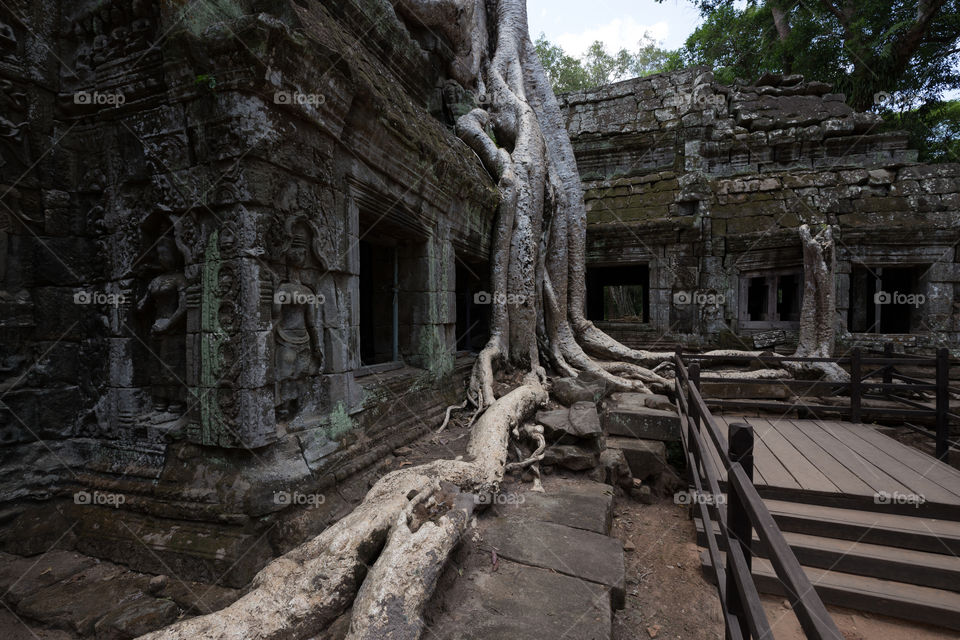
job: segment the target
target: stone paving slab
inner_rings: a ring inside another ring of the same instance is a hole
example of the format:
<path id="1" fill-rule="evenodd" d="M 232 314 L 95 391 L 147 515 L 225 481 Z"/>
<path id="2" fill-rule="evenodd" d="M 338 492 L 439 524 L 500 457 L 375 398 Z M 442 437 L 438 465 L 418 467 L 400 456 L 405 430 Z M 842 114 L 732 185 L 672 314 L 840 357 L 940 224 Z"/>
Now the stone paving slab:
<path id="1" fill-rule="evenodd" d="M 563 638 L 590 640 L 611 640 L 612 609 L 624 607 L 625 591 L 624 553 L 620 541 L 608 536 L 612 519 L 612 487 L 583 479 L 574 480 L 549 477 L 544 479 L 545 495 L 519 485 L 502 495 L 514 498 L 479 514 L 478 528 L 466 536 L 445 571 L 425 615 L 429 625 L 424 636 L 437 640 L 556 640 Z"/>
<path id="2" fill-rule="evenodd" d="M 608 589 L 602 586 L 543 569 L 500 560 L 496 572 L 482 567 L 469 570 L 455 582 L 448 597 L 463 604 L 444 614 L 422 637 L 434 640 L 556 640 L 563 638 L 582 640 L 610 640 L 612 615 Z"/>
<path id="3" fill-rule="evenodd" d="M 532 521 L 548 522 L 586 530 L 605 535 L 609 534 L 612 523 L 613 505 L 613 489 L 609 485 L 591 482 L 564 487 L 563 491 L 555 490 L 549 493 L 542 493 L 527 491 L 522 494 L 522 502 L 518 500 L 507 504 L 498 504 L 493 507 L 492 511 L 495 516 Z"/>
<path id="4" fill-rule="evenodd" d="M 41 555 L 30 557 L 21 557 L 0 552 L 0 593 L 6 602 L 16 604 L 25 596 L 83 571 L 96 564 L 94 559 L 74 552 L 55 550 Z"/>
<path id="5" fill-rule="evenodd" d="M 549 569 L 579 579 L 596 583 L 610 588 L 613 607 L 622 609 L 625 597 L 625 575 L 623 549 L 619 540 L 601 534 L 549 522 L 525 521 L 506 518 L 494 518 L 482 529 L 483 548 L 496 550 L 497 554 L 504 558 L 525 564 Z"/>

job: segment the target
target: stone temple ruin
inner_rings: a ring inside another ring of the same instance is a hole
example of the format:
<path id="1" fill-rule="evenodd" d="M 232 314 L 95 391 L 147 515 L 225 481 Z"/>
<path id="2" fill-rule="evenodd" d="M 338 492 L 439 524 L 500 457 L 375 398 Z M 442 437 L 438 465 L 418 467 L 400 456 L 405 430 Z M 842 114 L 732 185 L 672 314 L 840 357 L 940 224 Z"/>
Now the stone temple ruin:
<path id="1" fill-rule="evenodd" d="M 174 570 L 185 579 L 242 588 L 265 563 L 349 512 L 352 497 L 399 449 L 439 426 L 448 405 L 458 403 L 475 353 L 485 343 L 489 310 L 489 257 L 498 190 L 477 156 L 453 134 L 454 119 L 483 99 L 444 77 L 445 44 L 387 18 L 389 4 L 373 0 L 250 2 L 228 23 L 182 12 L 184 3 L 149 0 L 11 1 L 0 5 L 0 413 L 0 551 L 29 557 L 57 545 L 151 574 Z M 837 232 L 837 325 L 840 344 L 873 346 L 892 341 L 913 352 L 960 348 L 960 164 L 923 165 L 900 133 L 878 133 L 878 116 L 854 112 L 825 83 L 771 75 L 750 86 L 717 85 L 708 69 L 688 69 L 561 96 L 586 193 L 588 317 L 628 346 L 792 349 L 798 329 L 803 267 L 798 225 L 833 225 Z M 328 497 L 308 518 L 289 489 Z"/>
<path id="2" fill-rule="evenodd" d="M 754 86 L 725 86 L 714 83 L 708 69 L 691 70 L 634 80 L 562 97 L 584 184 L 588 211 L 588 316 L 626 344 L 649 344 L 664 336 L 685 344 L 725 344 L 733 348 L 769 348 L 796 343 L 803 282 L 801 245 L 795 229 L 802 223 L 838 228 L 836 319 L 841 345 L 875 346 L 891 340 L 911 349 L 957 348 L 960 329 L 957 315 L 959 168 L 953 164 L 919 165 L 903 133 L 878 133 L 879 115 L 854 112 L 828 85 L 794 76 L 766 76 Z M 616 318 L 627 311 L 604 308 L 604 287 L 635 287 L 642 312 L 621 323 Z M 875 303 L 876 294 L 891 293 L 890 302 Z M 922 305 L 911 301 L 923 295 Z"/>

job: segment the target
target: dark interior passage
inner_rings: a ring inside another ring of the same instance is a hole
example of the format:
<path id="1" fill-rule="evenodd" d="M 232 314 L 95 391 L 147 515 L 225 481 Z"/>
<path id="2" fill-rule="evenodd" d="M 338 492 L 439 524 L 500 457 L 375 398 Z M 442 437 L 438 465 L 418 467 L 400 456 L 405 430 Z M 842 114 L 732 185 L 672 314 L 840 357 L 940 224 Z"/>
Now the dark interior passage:
<path id="1" fill-rule="evenodd" d="M 638 265 L 589 268 L 586 273 L 587 303 L 587 319 L 600 321 L 609 320 L 631 321 L 645 323 L 649 322 L 649 265 Z"/>
<path id="2" fill-rule="evenodd" d="M 490 293 L 489 282 L 489 266 L 485 263 L 465 263 L 458 258 L 456 268 L 456 327 L 457 349 L 479 352 L 489 339 L 489 327 L 491 308 L 488 298 Z"/>
<path id="3" fill-rule="evenodd" d="M 389 362 L 395 359 L 397 340 L 395 331 L 396 313 L 396 282 L 395 263 L 396 251 L 393 247 L 378 245 L 365 241 L 359 241 L 360 263 L 359 294 L 359 312 L 361 364 L 368 365 Z"/>

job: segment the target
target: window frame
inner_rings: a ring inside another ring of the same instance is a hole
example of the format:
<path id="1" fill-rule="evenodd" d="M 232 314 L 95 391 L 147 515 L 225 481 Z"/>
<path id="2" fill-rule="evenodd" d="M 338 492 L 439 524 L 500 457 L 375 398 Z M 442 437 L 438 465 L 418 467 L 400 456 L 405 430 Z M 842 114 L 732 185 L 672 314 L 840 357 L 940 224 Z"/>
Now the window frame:
<path id="1" fill-rule="evenodd" d="M 800 329 L 800 320 L 780 320 L 777 310 L 777 297 L 776 293 L 779 288 L 780 279 L 784 276 L 796 276 L 798 283 L 798 306 L 802 311 L 802 306 L 804 291 L 803 267 L 794 267 L 760 270 L 740 273 L 738 285 L 738 324 L 741 329 L 759 330 L 780 329 Z M 749 314 L 749 293 L 750 281 L 761 277 L 765 278 L 767 289 L 767 317 L 775 319 L 759 320 L 751 320 Z"/>

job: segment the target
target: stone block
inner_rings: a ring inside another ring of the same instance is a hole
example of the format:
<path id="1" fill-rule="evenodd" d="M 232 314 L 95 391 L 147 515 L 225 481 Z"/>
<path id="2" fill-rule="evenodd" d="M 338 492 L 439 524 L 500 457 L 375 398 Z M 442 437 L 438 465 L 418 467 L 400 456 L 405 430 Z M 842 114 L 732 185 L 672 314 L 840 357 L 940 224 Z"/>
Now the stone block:
<path id="1" fill-rule="evenodd" d="M 611 435 L 668 441 L 680 441 L 680 422 L 677 413 L 646 407 L 644 394 L 623 393 L 610 398 L 601 416 L 601 423 L 605 431 Z"/>
<path id="2" fill-rule="evenodd" d="M 575 402 L 569 409 L 561 409 L 537 412 L 536 420 L 545 427 L 545 435 L 548 444 L 577 444 L 586 441 L 594 443 L 601 438 L 603 434 L 595 404 L 589 401 Z"/>
<path id="3" fill-rule="evenodd" d="M 637 480 L 643 480 L 662 473 L 667 467 L 665 442 L 658 440 L 647 440 L 632 438 L 612 437 L 607 440 L 608 449 L 617 450 L 622 452 L 630 468 L 633 478 Z"/>
<path id="4" fill-rule="evenodd" d="M 728 382 L 703 382 L 702 387 L 702 392 L 705 397 L 724 399 L 788 399 L 793 396 L 789 387 L 781 384 L 774 380 L 761 384 L 747 384 L 732 380 Z"/>
<path id="5" fill-rule="evenodd" d="M 544 457 L 542 461 L 542 465 L 554 465 L 575 471 L 581 471 L 590 469 L 596 467 L 599 463 L 599 452 L 573 445 L 555 445 L 547 448 L 544 453 Z"/>

